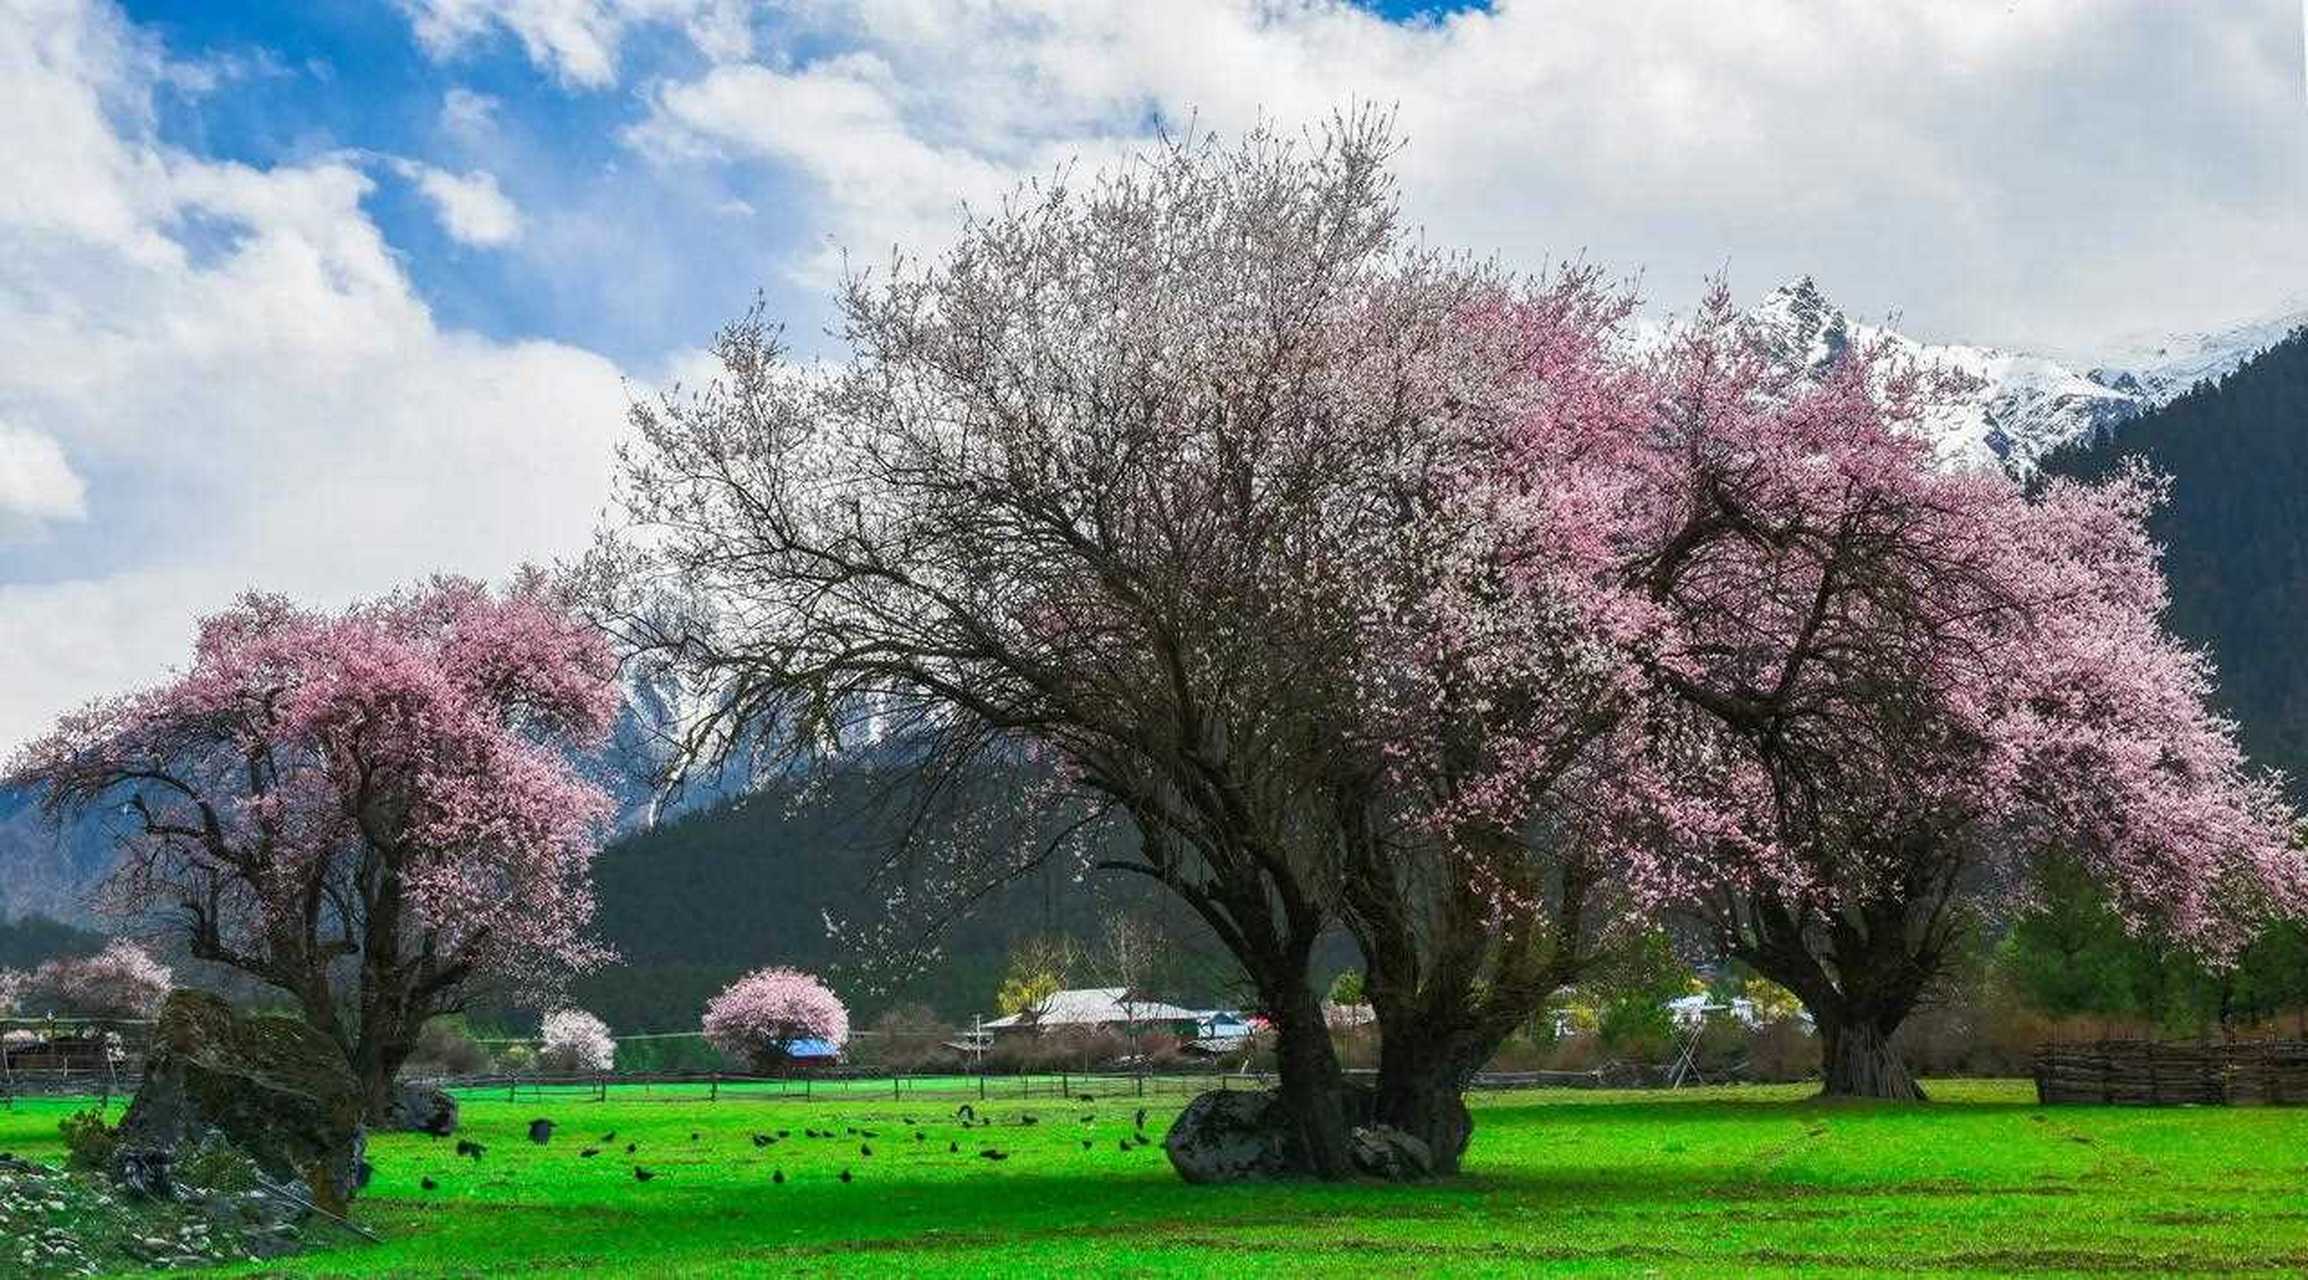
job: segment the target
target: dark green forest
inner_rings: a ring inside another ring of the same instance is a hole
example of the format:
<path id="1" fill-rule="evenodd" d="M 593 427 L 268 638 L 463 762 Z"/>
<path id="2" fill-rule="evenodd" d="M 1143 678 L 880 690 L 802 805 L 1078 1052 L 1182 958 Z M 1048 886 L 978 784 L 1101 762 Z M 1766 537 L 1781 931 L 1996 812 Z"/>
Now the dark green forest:
<path id="1" fill-rule="evenodd" d="M 574 999 L 622 1031 L 693 1030 L 705 1002 L 738 974 L 764 964 L 788 964 L 823 973 L 851 1005 L 854 1026 L 867 1026 L 878 1013 L 902 1004 L 923 1004 L 956 1026 L 993 1011 L 993 998 L 1015 940 L 1065 934 L 1087 952 L 1064 977 L 1072 986 L 1119 985 L 1096 954 L 1099 935 L 1117 918 L 1129 919 L 1163 939 L 1160 962 L 1150 979 L 1169 1000 L 1238 1004 L 1230 974 L 1200 922 L 1142 878 L 1082 870 L 1080 856 L 1064 854 L 970 903 L 951 927 L 933 935 L 918 924 L 900 926 L 892 936 L 862 942 L 830 933 L 827 919 L 875 928 L 887 919 L 889 893 L 901 887 L 914 899 L 942 850 L 968 838 L 978 847 L 1015 840 L 998 786 L 987 787 L 972 809 L 971 837 L 948 827 L 931 833 L 917 867 L 898 855 L 905 799 L 886 793 L 887 777 L 861 772 L 821 782 L 797 805 L 795 789 L 780 784 L 618 840 L 596 862 L 602 931 L 622 962 L 578 981 Z M 889 961 L 933 947 L 914 973 L 897 978 Z M 935 911 L 962 905 L 939 900 L 927 904 Z"/>
<path id="2" fill-rule="evenodd" d="M 2067 452 L 2048 463 L 2047 472 L 2088 478 L 2105 475 L 2129 458 L 2140 458 L 2173 479 L 2171 499 L 2150 526 L 2168 548 L 2165 568 L 2173 596 L 2168 620 L 2179 635 L 2209 648 L 2218 662 L 2223 708 L 2241 723 L 2243 740 L 2253 759 L 2291 774 L 2293 800 L 2308 805 L 2308 670 L 2299 645 L 2308 632 L 2308 332 L 2302 330 L 2214 385 L 2206 384 L 2120 430 L 2111 446 Z"/>

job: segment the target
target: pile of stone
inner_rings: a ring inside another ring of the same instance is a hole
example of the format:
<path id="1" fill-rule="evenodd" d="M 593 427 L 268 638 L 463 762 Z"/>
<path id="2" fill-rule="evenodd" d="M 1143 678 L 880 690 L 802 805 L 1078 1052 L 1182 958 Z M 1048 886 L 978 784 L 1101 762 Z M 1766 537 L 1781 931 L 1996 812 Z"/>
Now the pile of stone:
<path id="1" fill-rule="evenodd" d="M 127 1189 L 102 1176 L 72 1171 L 0 1154 L 0 1274 L 51 1277 L 91 1275 L 139 1269 L 205 1266 L 228 1262 L 275 1257 L 304 1247 L 303 1210 L 260 1188 L 238 1190 L 179 1182 L 170 1198 L 157 1200 Z"/>

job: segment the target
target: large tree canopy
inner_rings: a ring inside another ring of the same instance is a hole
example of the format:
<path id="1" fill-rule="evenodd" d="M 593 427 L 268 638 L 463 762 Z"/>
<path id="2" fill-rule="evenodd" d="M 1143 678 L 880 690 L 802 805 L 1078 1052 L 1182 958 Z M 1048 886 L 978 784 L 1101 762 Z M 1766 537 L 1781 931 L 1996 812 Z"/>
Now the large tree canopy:
<path id="1" fill-rule="evenodd" d="M 852 278 L 842 295 L 847 364 L 796 369 L 758 316 L 723 333 L 713 387 L 640 408 L 628 474 L 629 524 L 595 562 L 606 613 L 644 662 L 685 683 L 702 712 L 691 744 L 709 752 L 743 741 L 798 754 L 896 741 L 936 771 L 994 757 L 1043 769 L 1049 798 L 1081 820 L 1127 817 L 1139 848 L 1107 866 L 1154 878 L 1191 904 L 1239 961 L 1280 1030 L 1284 1081 L 1318 1172 L 1345 1171 L 1339 1079 L 1308 968 L 1316 937 L 1338 920 L 1364 944 L 1380 1018 L 1401 1024 L 1378 1105 L 1454 1159 L 1466 1136 L 1456 1086 L 1590 952 L 1611 912 L 1580 820 L 1541 812 L 1566 778 L 1605 779 L 1589 748 L 1614 730 L 1626 686 L 1601 633 L 1619 612 L 1598 543 L 1576 529 L 1586 493 L 1555 484 L 1537 493 L 1479 484 L 1507 448 L 1579 465 L 1580 441 L 1619 419 L 1618 374 L 1602 359 L 1628 301 L 1582 270 L 1530 281 L 1421 247 L 1397 228 L 1385 121 L 1354 118 L 1303 144 L 1258 131 L 1231 148 L 1187 140 L 1094 180 L 1029 188 L 937 259 Z M 911 900 L 955 901 L 1042 851 L 960 862 Z M 1562 441 L 1510 441 L 1502 432 L 1540 415 L 1563 423 Z"/>
<path id="2" fill-rule="evenodd" d="M 471 581 L 444 579 L 335 614 L 308 611 L 274 596 L 251 595 L 201 624 L 192 666 L 160 687 L 88 707 L 22 753 L 11 776 L 40 788 L 53 813 L 116 805 L 128 815 L 121 860 L 107 885 L 107 905 L 179 933 L 193 957 L 234 967 L 282 991 L 347 1053 L 380 1116 L 386 1089 L 424 1021 L 497 984 L 540 990 L 606 957 L 585 935 L 594 906 L 587 869 L 610 808 L 606 795 L 575 772 L 565 752 L 601 741 L 618 707 L 615 660 L 602 635 L 555 604 L 533 580 L 500 597 Z"/>

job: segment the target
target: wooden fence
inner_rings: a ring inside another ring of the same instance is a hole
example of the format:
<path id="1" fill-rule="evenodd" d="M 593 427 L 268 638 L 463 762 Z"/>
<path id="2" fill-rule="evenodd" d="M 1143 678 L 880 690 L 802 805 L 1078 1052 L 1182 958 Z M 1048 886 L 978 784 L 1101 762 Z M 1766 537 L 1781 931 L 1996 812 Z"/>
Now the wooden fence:
<path id="1" fill-rule="evenodd" d="M 2048 1044 L 2038 1047 L 2032 1068 L 2040 1102 L 2048 1104 L 2071 1103 L 2149 1105 L 2308 1104 L 2308 1043 L 2293 1041 L 2209 1043 L 2162 1043 L 2137 1039 L 2074 1044 Z"/>

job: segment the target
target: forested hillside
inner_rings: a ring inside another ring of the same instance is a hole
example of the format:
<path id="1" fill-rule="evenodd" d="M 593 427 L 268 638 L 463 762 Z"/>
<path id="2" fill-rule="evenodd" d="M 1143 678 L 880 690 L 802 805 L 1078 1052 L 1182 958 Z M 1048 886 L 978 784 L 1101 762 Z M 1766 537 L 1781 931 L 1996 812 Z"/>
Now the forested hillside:
<path id="1" fill-rule="evenodd" d="M 972 904 L 919 974 L 890 986 L 878 981 L 887 947 L 829 934 L 828 918 L 874 924 L 888 914 L 883 903 L 894 881 L 876 873 L 892 852 L 901 814 L 879 799 L 877 781 L 861 774 L 834 782 L 797 807 L 790 790 L 778 786 L 619 840 L 597 860 L 601 929 L 623 963 L 580 981 L 574 996 L 620 1031 L 691 1030 L 706 1000 L 740 972 L 772 962 L 825 972 L 863 1027 L 880 1011 L 904 1003 L 923 1003 L 958 1026 L 975 1013 L 989 1014 L 1012 941 L 1039 934 L 1064 933 L 1088 944 L 1117 916 L 1152 924 L 1166 943 L 1156 979 L 1167 997 L 1198 1002 L 1231 1000 L 1231 972 L 1210 957 L 1205 927 L 1143 882 L 1109 873 L 1078 872 L 1078 860 L 1065 856 Z M 1089 959 L 1065 977 L 1073 985 L 1109 985 L 1119 980 Z M 923 934 L 903 929 L 895 944 L 919 942 Z"/>
<path id="2" fill-rule="evenodd" d="M 2294 799 L 2308 802 L 2308 663 L 2300 649 L 2308 630 L 2308 331 L 2304 329 L 2215 384 L 2204 384 L 2159 410 L 2122 427 L 2111 447 L 2060 455 L 2045 468 L 2056 474 L 2102 476 L 2128 458 L 2142 458 L 2174 479 L 2171 500 L 2151 523 L 2168 548 L 2166 571 L 2172 590 L 2171 624 L 2178 633 L 2211 649 L 2218 661 L 2223 707 L 2241 722 L 2245 745 L 2255 759 L 2292 774 Z"/>

